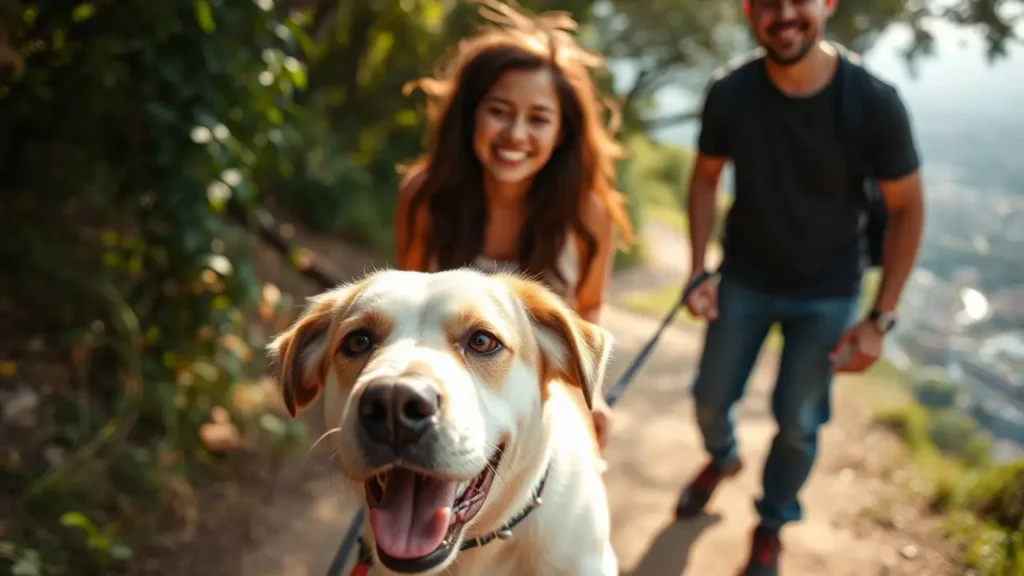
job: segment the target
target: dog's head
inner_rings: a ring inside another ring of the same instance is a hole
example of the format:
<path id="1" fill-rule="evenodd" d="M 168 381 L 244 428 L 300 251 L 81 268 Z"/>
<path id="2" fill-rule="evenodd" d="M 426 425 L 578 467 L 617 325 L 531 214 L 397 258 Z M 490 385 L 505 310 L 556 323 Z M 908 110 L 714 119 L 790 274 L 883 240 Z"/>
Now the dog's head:
<path id="1" fill-rule="evenodd" d="M 268 347 L 278 362 L 286 406 L 293 416 L 323 393 L 327 428 L 339 428 L 333 437 L 344 475 L 363 488 L 379 560 L 393 571 L 431 574 L 451 565 L 467 529 L 497 498 L 489 497 L 496 474 L 508 473 L 512 454 L 522 453 L 541 438 L 543 408 L 551 381 L 558 378 L 581 389 L 589 405 L 600 391 L 612 341 L 606 330 L 582 320 L 562 300 L 541 285 L 512 275 L 486 275 L 466 269 L 432 274 L 394 271 L 377 272 L 359 282 L 316 296 L 300 319 Z"/>

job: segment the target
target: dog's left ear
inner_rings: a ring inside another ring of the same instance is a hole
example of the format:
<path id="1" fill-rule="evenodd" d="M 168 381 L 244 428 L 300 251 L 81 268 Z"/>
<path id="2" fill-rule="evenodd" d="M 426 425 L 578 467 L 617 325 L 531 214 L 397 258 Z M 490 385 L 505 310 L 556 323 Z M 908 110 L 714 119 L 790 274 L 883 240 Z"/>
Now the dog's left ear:
<path id="1" fill-rule="evenodd" d="M 612 348 L 613 338 L 607 330 L 583 319 L 560 298 L 548 289 L 536 283 L 517 279 L 513 285 L 524 304 L 535 326 L 539 347 L 556 373 L 568 382 L 580 388 L 584 395 L 588 408 L 592 409 L 597 395 L 603 392 L 603 383 Z"/>

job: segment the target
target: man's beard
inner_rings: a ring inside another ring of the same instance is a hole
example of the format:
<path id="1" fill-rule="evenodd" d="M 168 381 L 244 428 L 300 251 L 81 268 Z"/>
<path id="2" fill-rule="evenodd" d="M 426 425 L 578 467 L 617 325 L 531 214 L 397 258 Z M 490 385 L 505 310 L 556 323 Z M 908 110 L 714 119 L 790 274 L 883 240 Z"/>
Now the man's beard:
<path id="1" fill-rule="evenodd" d="M 784 57 L 773 50 L 770 46 L 762 45 L 766 52 L 766 56 L 774 63 L 781 66 L 791 66 L 796 64 L 802 60 L 810 51 L 815 42 L 807 42 L 799 47 L 799 50 L 794 54 L 790 56 Z"/>
<path id="2" fill-rule="evenodd" d="M 811 35 L 811 26 L 805 22 L 799 22 L 795 23 L 778 23 L 773 25 L 768 31 L 769 41 L 761 42 L 762 47 L 765 49 L 767 57 L 774 63 L 781 66 L 790 66 L 795 64 L 802 60 L 810 51 L 816 41 L 815 35 Z M 804 36 L 804 42 L 798 46 L 796 52 L 788 56 L 784 56 L 773 49 L 770 41 L 775 38 L 779 31 L 784 28 L 792 27 L 795 26 Z"/>

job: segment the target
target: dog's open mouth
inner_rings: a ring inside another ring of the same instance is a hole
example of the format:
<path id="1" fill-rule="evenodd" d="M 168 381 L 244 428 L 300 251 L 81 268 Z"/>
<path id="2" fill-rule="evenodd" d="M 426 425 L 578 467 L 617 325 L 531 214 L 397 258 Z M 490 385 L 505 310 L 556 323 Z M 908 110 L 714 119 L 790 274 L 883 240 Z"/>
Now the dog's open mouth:
<path id="1" fill-rule="evenodd" d="M 400 467 L 395 467 L 374 477 L 365 483 L 366 498 L 370 508 L 370 523 L 376 543 L 379 558 L 384 565 L 395 572 L 411 573 L 427 571 L 439 565 L 449 558 L 464 526 L 481 511 L 494 479 L 495 473 L 504 449 L 499 447 L 481 473 L 468 482 L 454 481 Z"/>

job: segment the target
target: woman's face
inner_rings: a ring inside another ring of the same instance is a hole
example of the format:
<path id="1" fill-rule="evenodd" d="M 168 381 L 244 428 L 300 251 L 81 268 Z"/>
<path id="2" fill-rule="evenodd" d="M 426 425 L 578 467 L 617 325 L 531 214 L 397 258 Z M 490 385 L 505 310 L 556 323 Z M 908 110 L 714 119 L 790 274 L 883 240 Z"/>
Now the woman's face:
<path id="1" fill-rule="evenodd" d="M 518 184 L 531 179 L 548 161 L 561 138 L 561 111 L 553 74 L 548 68 L 532 70 L 509 70 L 502 74 L 481 101 L 476 111 L 475 130 L 473 140 L 474 150 L 482 166 L 490 177 L 503 184 Z"/>

